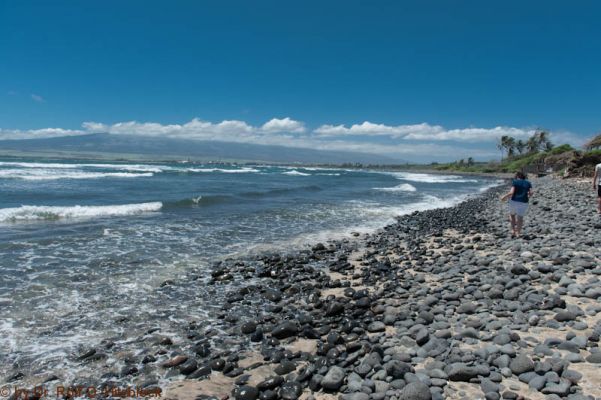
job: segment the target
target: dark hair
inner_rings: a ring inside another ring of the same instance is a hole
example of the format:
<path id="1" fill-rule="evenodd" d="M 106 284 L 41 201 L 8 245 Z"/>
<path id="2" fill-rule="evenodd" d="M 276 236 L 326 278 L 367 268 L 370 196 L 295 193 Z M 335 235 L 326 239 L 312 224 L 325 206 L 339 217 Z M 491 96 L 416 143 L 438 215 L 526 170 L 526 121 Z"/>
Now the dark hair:
<path id="1" fill-rule="evenodd" d="M 516 171 L 515 177 L 519 179 L 526 179 L 526 175 L 523 172 L 519 171 L 517 173 Z"/>

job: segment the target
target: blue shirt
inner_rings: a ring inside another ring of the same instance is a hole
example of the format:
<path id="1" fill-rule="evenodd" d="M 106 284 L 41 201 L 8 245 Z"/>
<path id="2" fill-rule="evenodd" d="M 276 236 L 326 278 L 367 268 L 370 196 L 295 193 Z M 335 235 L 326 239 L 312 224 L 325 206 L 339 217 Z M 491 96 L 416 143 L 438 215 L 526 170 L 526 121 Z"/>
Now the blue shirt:
<path id="1" fill-rule="evenodd" d="M 518 202 L 528 203 L 528 192 L 532 187 L 531 183 L 527 180 L 521 179 L 513 179 L 512 185 L 514 188 L 514 192 L 512 196 L 511 200 Z"/>

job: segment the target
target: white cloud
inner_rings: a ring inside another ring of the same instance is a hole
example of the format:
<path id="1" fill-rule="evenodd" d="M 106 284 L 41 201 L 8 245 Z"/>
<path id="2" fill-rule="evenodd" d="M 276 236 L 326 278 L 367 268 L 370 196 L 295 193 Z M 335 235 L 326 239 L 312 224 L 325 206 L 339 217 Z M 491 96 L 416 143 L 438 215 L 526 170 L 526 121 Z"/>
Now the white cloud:
<path id="1" fill-rule="evenodd" d="M 261 128 L 262 131 L 267 132 L 280 132 L 301 133 L 305 132 L 305 127 L 302 122 L 293 120 L 288 117 L 281 119 L 274 118 L 264 124 Z"/>
<path id="2" fill-rule="evenodd" d="M 494 141 L 504 135 L 509 135 L 518 138 L 527 137 L 534 133 L 534 129 L 524 129 L 508 127 L 482 128 L 474 128 L 454 129 L 448 130 L 439 125 L 432 125 L 425 123 L 409 125 L 402 125 L 392 126 L 381 124 L 377 124 L 366 121 L 361 124 L 355 124 L 348 127 L 344 125 L 322 125 L 313 132 L 325 136 L 346 136 L 350 135 L 359 136 L 385 136 L 396 139 L 401 138 L 410 140 L 431 141 L 458 141 L 477 142 Z"/>
<path id="3" fill-rule="evenodd" d="M 395 138 L 404 137 L 412 133 L 427 134 L 434 134 L 445 130 L 439 126 L 432 126 L 426 123 L 410 125 L 406 125 L 390 126 L 382 124 L 375 124 L 365 120 L 363 123 L 351 125 L 348 129 L 345 125 L 323 125 L 317 128 L 314 132 L 321 135 L 326 136 L 359 135 L 370 136 L 388 136 Z"/>
<path id="4" fill-rule="evenodd" d="M 573 133 L 568 131 L 555 131 L 550 133 L 550 139 L 554 144 L 558 145 L 566 143 L 571 145 L 575 147 L 582 147 L 593 135 L 590 137 L 584 137 Z"/>
<path id="5" fill-rule="evenodd" d="M 405 136 L 406 139 L 421 140 L 439 140 L 462 141 L 477 142 L 494 141 L 505 135 L 511 136 L 515 138 L 526 138 L 535 133 L 535 129 L 523 129 L 508 127 L 497 127 L 493 128 L 470 128 L 446 130 L 442 130 L 433 133 L 415 132 L 409 134 Z"/>
<path id="6" fill-rule="evenodd" d="M 194 119 L 185 124 L 173 124 L 165 125 L 158 123 L 142 123 L 135 121 L 122 122 L 110 125 L 94 122 L 86 122 L 82 125 L 88 132 L 147 136 L 156 136 L 188 139 L 209 140 L 223 140 L 234 137 L 244 137 L 258 130 L 244 121 L 232 120 L 225 120 L 219 123 L 213 123 Z"/>
<path id="7" fill-rule="evenodd" d="M 45 99 L 41 96 L 36 94 L 32 94 L 30 95 L 33 100 L 37 102 L 45 102 Z"/>
<path id="8" fill-rule="evenodd" d="M 287 118 L 280 119 L 274 118 L 259 127 L 253 126 L 243 121 L 235 120 L 225 120 L 218 123 L 213 123 L 196 119 L 184 124 L 176 124 L 164 125 L 157 123 L 142 123 L 135 121 L 123 122 L 110 125 L 94 122 L 83 122 L 84 129 L 91 132 L 103 132 L 113 134 L 122 134 L 148 136 L 156 136 L 203 140 L 241 141 L 245 142 L 255 140 L 263 136 L 270 136 L 275 133 L 305 133 L 304 123 Z"/>
<path id="9" fill-rule="evenodd" d="M 303 123 L 287 117 L 282 119 L 274 118 L 261 125 L 255 126 L 239 120 L 226 120 L 216 123 L 195 119 L 183 124 L 167 124 L 131 121 L 108 124 L 96 122 L 84 122 L 81 129 L 70 129 L 53 128 L 33 130 L 0 130 L 0 139 L 24 139 L 80 135 L 95 133 L 107 133 L 115 135 L 136 135 L 142 137 L 161 137 L 198 140 L 243 143 L 338 151 L 352 151 L 410 158 L 437 159 L 443 160 L 464 158 L 471 156 L 479 159 L 495 157 L 499 155 L 495 147 L 496 140 L 506 134 L 517 138 L 525 138 L 532 134 L 535 130 L 510 127 L 447 129 L 438 125 L 422 124 L 392 126 L 372 123 L 367 121 L 347 127 L 343 125 L 323 125 L 312 131 L 308 131 Z M 550 138 L 557 144 L 568 142 L 574 145 L 581 144 L 583 138 L 568 132 L 553 133 Z"/>
<path id="10" fill-rule="evenodd" d="M 357 140 L 363 132 L 370 132 L 375 136 L 383 125 L 367 123 L 359 124 L 352 130 L 353 134 L 357 135 L 355 139 L 335 137 L 331 134 L 323 134 L 307 133 L 302 123 L 287 118 L 271 120 L 259 127 L 252 126 L 242 121 L 231 120 L 218 123 L 212 123 L 195 119 L 185 124 L 164 125 L 156 123 L 141 123 L 133 121 L 108 125 L 92 122 L 83 123 L 84 128 L 91 132 L 104 132 L 112 134 L 122 134 L 159 137 L 166 137 L 246 143 L 338 151 L 349 151 L 402 156 L 416 155 L 443 156 L 462 154 L 470 155 L 464 147 L 445 144 L 418 142 L 413 142 L 402 140 L 392 144 L 384 144 L 361 140 Z M 480 157 L 497 155 L 497 150 L 493 148 L 488 152 L 483 150 L 478 153 Z M 428 124 L 410 125 L 423 131 L 432 130 Z M 284 135 L 279 132 L 302 133 L 299 135 Z M 389 131 L 396 135 L 400 130 Z M 434 131 L 443 128 L 435 126 Z M 411 132 L 417 132 L 412 127 Z M 407 136 L 408 129 L 403 136 Z"/>

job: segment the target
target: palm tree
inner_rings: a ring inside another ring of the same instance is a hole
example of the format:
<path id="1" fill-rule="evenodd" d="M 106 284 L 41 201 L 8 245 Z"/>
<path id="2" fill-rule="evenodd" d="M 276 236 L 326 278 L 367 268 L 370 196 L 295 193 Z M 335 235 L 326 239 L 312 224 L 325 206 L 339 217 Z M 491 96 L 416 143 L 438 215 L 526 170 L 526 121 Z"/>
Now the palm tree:
<path id="1" fill-rule="evenodd" d="M 521 139 L 517 141 L 515 145 L 516 149 L 520 155 L 523 154 L 524 151 L 526 147 L 526 143 L 522 140 Z"/>
<path id="2" fill-rule="evenodd" d="M 589 141 L 585 144 L 585 148 L 590 151 L 591 150 L 601 148 L 601 133 L 599 133 Z"/>
<path id="3" fill-rule="evenodd" d="M 508 136 L 506 140 L 505 146 L 507 150 L 507 155 L 509 159 L 515 155 L 516 146 L 516 142 L 514 138 L 509 136 Z"/>
<path id="4" fill-rule="evenodd" d="M 474 161 L 473 157 L 469 157 L 467 160 L 467 165 L 470 166 L 474 165 Z"/>
<path id="5" fill-rule="evenodd" d="M 540 144 L 539 143 L 538 136 L 539 135 L 535 134 L 529 138 L 526 143 L 526 146 L 528 153 L 532 154 L 533 153 L 537 153 L 539 149 Z"/>
<path id="6" fill-rule="evenodd" d="M 507 135 L 503 135 L 500 139 L 500 140 L 497 146 L 501 151 L 505 150 L 507 153 L 507 157 L 509 158 L 513 156 L 515 151 L 515 139 L 512 137 Z"/>
<path id="7" fill-rule="evenodd" d="M 505 135 L 501 137 L 497 143 L 497 147 L 501 152 L 501 160 L 503 160 L 503 153 L 504 153 L 506 138 L 509 137 Z"/>
<path id="8" fill-rule="evenodd" d="M 551 141 L 550 142 L 549 133 L 545 130 L 540 129 L 536 134 L 539 145 L 539 149 L 544 149 L 547 151 L 551 150 L 554 147 Z"/>

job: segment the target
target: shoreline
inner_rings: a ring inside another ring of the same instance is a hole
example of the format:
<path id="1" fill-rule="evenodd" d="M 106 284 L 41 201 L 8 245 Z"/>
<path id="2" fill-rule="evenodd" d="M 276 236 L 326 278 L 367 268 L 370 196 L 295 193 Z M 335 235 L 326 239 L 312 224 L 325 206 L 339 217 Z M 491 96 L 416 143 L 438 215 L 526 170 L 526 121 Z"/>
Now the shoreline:
<path id="1" fill-rule="evenodd" d="M 400 217 L 397 222 L 353 244 L 333 242 L 312 247 L 312 255 L 327 261 L 322 275 L 314 274 L 305 288 L 313 302 L 289 290 L 296 285 L 283 284 L 284 289 L 273 295 L 273 286 L 278 287 L 283 277 L 267 278 L 274 285 L 258 290 L 257 294 L 271 298 L 282 322 L 278 324 L 270 311 L 260 318 L 243 318 L 233 323 L 236 334 L 258 337 L 258 331 L 271 346 L 226 355 L 238 366 L 226 373 L 205 369 L 203 379 L 194 378 L 168 384 L 165 394 L 166 398 L 222 398 L 251 399 L 260 393 L 271 398 L 333 399 L 354 400 L 370 399 L 457 398 L 540 398 L 552 394 L 574 398 L 582 390 L 588 395 L 601 396 L 601 389 L 594 375 L 600 372 L 599 365 L 574 356 L 574 341 L 581 344 L 578 352 L 596 359 L 595 345 L 589 348 L 573 338 L 548 340 L 558 333 L 573 332 L 589 334 L 593 340 L 596 326 L 601 327 L 601 305 L 589 312 L 594 314 L 583 319 L 594 325 L 583 328 L 584 320 L 574 329 L 575 322 L 557 321 L 552 314 L 562 315 L 561 302 L 556 310 L 544 308 L 510 331 L 498 324 L 519 309 L 520 285 L 515 278 L 508 297 L 495 291 L 486 303 L 486 294 L 457 296 L 452 293 L 438 296 L 424 294 L 420 297 L 421 305 L 409 299 L 421 291 L 441 292 L 442 263 L 433 261 L 460 246 L 485 255 L 478 272 L 495 262 L 486 258 L 488 245 L 509 239 L 505 219 L 491 221 L 490 217 L 504 214 L 498 209 L 490 210 L 502 188 L 494 188 L 480 196 L 450 208 L 423 211 Z M 493 307 L 496 301 L 507 302 L 508 310 L 500 312 L 498 317 L 487 314 L 491 324 L 497 323 L 490 332 L 479 333 L 482 328 L 475 317 L 491 311 L 478 310 L 479 301 Z M 547 268 L 520 263 L 497 271 L 512 276 L 541 280 Z M 427 304 L 448 303 L 457 319 L 447 322 Z M 556 301 L 557 296 L 544 286 L 536 286 L 546 294 L 539 302 Z M 581 184 L 547 179 L 538 181 L 547 186 Z M 520 240 L 516 245 L 529 244 L 541 238 L 535 237 Z M 294 312 L 282 316 L 278 308 L 295 307 Z M 561 368 L 553 365 L 547 370 L 547 358 L 554 362 L 561 358 Z M 279 272 L 276 261 L 269 274 L 263 270 L 264 276 Z M 567 301 L 568 311 L 581 297 Z M 560 372 L 555 383 L 552 374 L 544 375 L 555 370 Z M 402 277 L 390 275 L 400 273 L 394 267 L 397 262 L 402 272 Z M 489 292 L 496 288 L 491 283 L 483 283 Z M 468 283 L 473 278 L 462 276 L 461 282 Z M 413 233 L 420 233 L 421 239 L 411 239 Z M 524 250 L 519 257 L 532 257 Z M 411 283 L 429 288 L 415 289 Z M 309 311 L 311 319 L 298 309 Z M 353 320 L 358 326 L 344 326 Z M 404 246 L 400 256 L 395 249 Z M 217 268 L 217 281 L 223 271 Z M 485 372 L 484 360 L 490 361 Z M 483 388 L 496 389 L 484 393 Z M 601 293 L 589 292 L 590 297 Z M 552 317 L 544 324 L 542 319 Z"/>
<path id="2" fill-rule="evenodd" d="M 541 309 L 535 325 L 525 315 L 548 300 L 565 312 L 581 298 L 556 304 L 556 291 L 570 286 L 554 281 L 555 273 L 563 269 L 548 270 L 533 263 L 536 257 L 520 253 L 517 265 L 504 254 L 501 264 L 491 254 L 507 252 L 508 231 L 503 210 L 496 208 L 501 185 L 451 207 L 415 212 L 395 218 L 396 222 L 372 233 L 346 239 L 328 241 L 293 253 L 271 252 L 252 257 L 226 259 L 213 266 L 210 280 L 189 276 L 189 285 L 207 285 L 213 293 L 225 291 L 225 304 L 215 304 L 218 323 L 204 327 L 201 321 L 190 321 L 188 341 L 174 343 L 167 334 L 152 331 L 140 339 L 148 343 L 145 354 L 126 355 L 121 372 L 93 383 L 99 387 L 131 385 L 151 390 L 162 387 L 164 399 L 229 398 L 252 400 L 257 398 L 278 399 L 366 400 L 440 398 L 519 398 L 505 392 L 536 399 L 544 395 L 521 382 L 525 372 L 538 381 L 545 377 L 543 387 L 566 396 L 580 391 L 601 397 L 600 383 L 592 377 L 601 372 L 597 364 L 586 362 L 583 357 L 595 356 L 589 341 L 576 340 L 582 363 L 572 357 L 570 369 L 563 365 L 556 381 L 539 372 L 547 367 L 538 355 L 526 352 L 532 342 L 529 330 L 543 329 L 538 338 L 550 338 L 569 329 L 579 339 L 583 334 L 594 335 L 595 323 L 601 331 L 601 306 L 593 313 L 547 326 L 550 309 Z M 547 345 L 546 354 L 557 352 L 564 360 L 566 351 L 575 354 L 571 338 Z M 100 354 L 110 351 L 101 345 L 79 356 L 84 363 L 103 363 Z M 561 185 L 585 185 L 574 181 L 566 182 L 546 178 L 537 180 L 544 193 Z M 595 292 L 592 283 L 577 279 L 584 297 L 585 292 L 601 301 L 601 291 Z M 512 372 L 511 363 L 516 359 L 534 367 L 518 375 Z M 546 234 L 534 232 L 535 237 L 512 244 L 530 248 Z M 537 296 L 535 303 L 526 297 L 522 301 L 533 306 L 530 310 L 521 311 L 522 291 Z M 583 320 L 590 323 L 585 329 L 575 330 L 567 325 Z M 519 323 L 499 325 L 517 311 Z M 546 205 L 538 204 L 538 192 L 532 208 L 547 214 Z M 530 281 L 542 284 L 535 294 L 526 285 Z M 581 268 L 593 277 L 601 272 L 589 266 Z M 548 215 L 531 218 L 538 224 Z M 544 265 L 555 263 L 539 255 Z M 478 319 L 485 319 L 489 324 L 477 324 Z M 496 389 L 497 396 L 483 390 Z M 599 255 L 592 254 L 592 260 L 599 262 Z M 534 231 L 527 221 L 527 233 Z M 502 290 L 501 283 L 512 288 Z"/>

